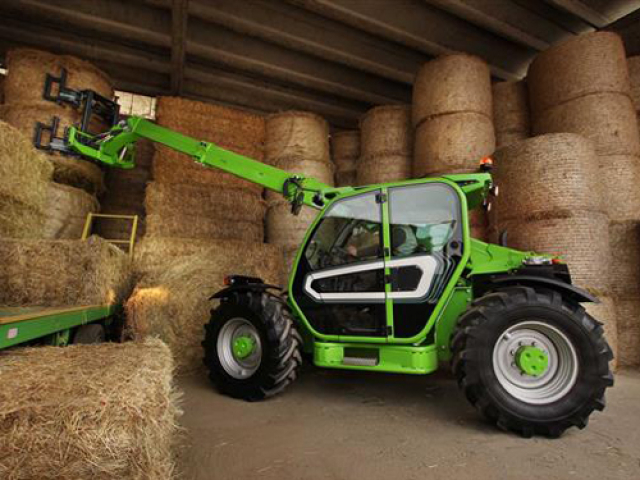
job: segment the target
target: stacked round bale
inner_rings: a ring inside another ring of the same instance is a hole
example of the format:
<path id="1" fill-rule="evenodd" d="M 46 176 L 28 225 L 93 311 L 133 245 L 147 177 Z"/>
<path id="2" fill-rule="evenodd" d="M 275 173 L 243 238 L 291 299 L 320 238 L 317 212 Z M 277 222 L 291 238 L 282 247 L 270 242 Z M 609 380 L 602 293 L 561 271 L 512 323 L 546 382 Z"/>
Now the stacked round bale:
<path id="1" fill-rule="evenodd" d="M 332 158 L 336 168 L 335 178 L 336 182 L 336 186 L 353 186 L 357 185 L 356 170 L 358 158 L 360 157 L 360 130 L 347 130 L 334 133 L 331 136 Z"/>
<path id="2" fill-rule="evenodd" d="M 308 177 L 316 179 L 328 185 L 334 185 L 334 166 L 330 159 L 329 148 L 329 131 L 327 122 L 322 118 L 312 113 L 295 111 L 289 111 L 271 115 L 266 119 L 266 141 L 265 146 L 266 162 L 279 168 Z M 268 243 L 280 246 L 284 253 L 284 272 L 280 282 L 285 285 L 297 250 L 309 226 L 317 216 L 317 210 L 304 207 L 298 216 L 291 215 L 291 205 L 278 193 L 269 191 L 266 196 L 268 204 L 266 223 L 266 234 Z"/>
<path id="3" fill-rule="evenodd" d="M 48 196 L 48 188 L 52 176 L 53 168 L 44 155 L 36 150 L 28 139 L 12 126 L 0 121 L 0 238 L 29 238 L 34 239 L 43 238 L 47 209 L 49 205 Z"/>
<path id="4" fill-rule="evenodd" d="M 634 105 L 632 101 L 628 67 L 622 40 L 614 33 L 598 32 L 577 36 L 540 54 L 529 67 L 528 84 L 534 134 L 557 132 L 571 132 L 581 134 L 594 142 L 599 162 L 599 180 L 603 188 L 604 209 L 611 221 L 610 237 L 613 245 L 627 242 L 622 238 L 616 238 L 628 231 L 629 224 L 640 221 L 640 195 L 636 192 L 640 177 L 640 138 Z M 637 266 L 628 261 L 630 252 L 612 248 L 613 263 L 619 266 L 613 270 L 612 286 L 616 295 L 616 303 L 635 303 L 635 308 L 640 315 L 640 283 L 629 283 Z M 629 341 L 627 321 L 640 326 L 639 315 L 619 321 L 621 343 Z M 625 351 L 640 350 L 640 343 L 633 347 L 620 346 L 620 365 L 627 365 L 630 361 Z"/>
<path id="5" fill-rule="evenodd" d="M 256 185 L 224 172 L 198 165 L 193 159 L 161 146 L 154 156 L 153 175 L 155 181 L 148 185 L 145 200 L 146 214 L 146 234 L 151 237 L 172 237 L 218 239 L 241 239 L 251 242 L 263 242 L 265 206 L 261 196 L 262 189 Z M 255 115 L 219 106 L 172 97 L 159 97 L 157 103 L 157 123 L 199 140 L 212 142 L 221 147 L 258 160 L 262 160 L 262 148 L 264 140 L 264 119 Z"/>
<path id="6" fill-rule="evenodd" d="M 360 120 L 361 140 L 361 155 L 357 164 L 357 184 L 365 185 L 403 180 L 411 177 L 411 167 L 413 143 L 413 134 L 411 124 L 411 107 L 407 105 L 378 106 L 368 111 Z"/>
<path id="7" fill-rule="evenodd" d="M 508 81 L 502 82 L 494 83 L 492 87 L 493 97 L 493 122 L 495 131 L 496 143 L 496 147 L 500 148 L 519 141 L 526 139 L 530 137 L 530 114 L 527 87 L 525 81 Z"/>
<path id="8" fill-rule="evenodd" d="M 495 136 L 493 124 L 492 95 L 490 73 L 488 66 L 484 61 L 476 57 L 464 54 L 452 54 L 439 57 L 423 65 L 418 73 L 414 84 L 412 112 L 412 119 L 415 130 L 414 141 L 413 176 L 420 177 L 459 173 L 467 173 L 476 171 L 480 160 L 495 151 Z M 486 238 L 487 219 L 483 211 L 478 210 L 470 213 L 472 236 L 481 239 Z"/>
<path id="9" fill-rule="evenodd" d="M 561 255 L 568 264 L 574 283 L 600 296 L 606 309 L 598 308 L 598 320 L 604 323 L 608 339 L 615 352 L 617 340 L 610 276 L 611 260 L 609 234 L 609 220 L 604 207 L 599 175 L 599 165 L 593 142 L 577 134 L 549 134 L 539 136 L 510 145 L 495 152 L 496 169 L 494 176 L 496 182 L 500 187 L 500 195 L 496 200 L 491 215 L 491 222 L 498 232 L 507 230 L 509 246 L 523 250 Z"/>
<path id="10" fill-rule="evenodd" d="M 155 150 L 154 144 L 150 140 L 142 139 L 136 143 L 135 168 L 126 170 L 113 168 L 106 172 L 105 181 L 105 193 L 100 197 L 101 212 L 106 214 L 121 215 L 138 215 L 138 225 L 136 238 L 141 238 L 145 232 L 145 216 L 144 201 L 147 184 L 151 179 L 151 169 L 152 161 Z M 100 218 L 95 220 L 93 231 L 104 238 L 111 239 L 126 239 L 130 237 L 132 230 L 132 221 L 123 219 Z"/>
<path id="11" fill-rule="evenodd" d="M 113 95 L 113 89 L 110 79 L 101 71 L 89 63 L 71 56 L 61 56 L 38 50 L 20 48 L 8 51 L 6 58 L 6 66 L 8 70 L 4 86 L 5 104 L 0 110 L 0 118 L 19 129 L 30 139 L 34 138 L 36 123 L 40 122 L 49 126 L 55 116 L 59 118 L 58 136 L 62 136 L 66 127 L 80 123 L 82 113 L 68 105 L 50 102 L 43 99 L 46 74 L 59 76 L 64 68 L 67 72 L 67 87 L 76 90 L 91 89 L 110 99 Z M 94 194 L 103 188 L 103 174 L 98 166 L 90 162 L 57 154 L 49 154 L 49 159 L 54 165 L 54 181 L 85 190 L 89 193 Z M 48 138 L 45 132 L 44 141 Z"/>

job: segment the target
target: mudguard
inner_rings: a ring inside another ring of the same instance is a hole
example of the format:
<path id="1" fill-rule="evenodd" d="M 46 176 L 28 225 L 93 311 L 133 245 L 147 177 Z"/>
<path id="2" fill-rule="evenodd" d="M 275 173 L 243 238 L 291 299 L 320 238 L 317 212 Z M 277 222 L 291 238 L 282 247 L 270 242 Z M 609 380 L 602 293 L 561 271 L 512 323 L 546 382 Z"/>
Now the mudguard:
<path id="1" fill-rule="evenodd" d="M 544 276 L 528 275 L 516 275 L 500 275 L 492 276 L 486 280 L 489 285 L 502 286 L 516 285 L 531 286 L 541 286 L 557 290 L 561 292 L 568 297 L 578 302 L 583 302 L 600 303 L 600 300 L 585 290 L 560 280 Z"/>

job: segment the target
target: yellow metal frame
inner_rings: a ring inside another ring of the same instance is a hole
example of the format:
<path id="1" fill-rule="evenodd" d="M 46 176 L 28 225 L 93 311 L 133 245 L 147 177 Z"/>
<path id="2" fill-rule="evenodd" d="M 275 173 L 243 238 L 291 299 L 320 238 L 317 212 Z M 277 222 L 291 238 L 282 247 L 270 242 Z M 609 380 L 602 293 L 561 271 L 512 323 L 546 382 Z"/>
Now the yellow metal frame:
<path id="1" fill-rule="evenodd" d="M 128 245 L 129 253 L 131 257 L 133 256 L 138 224 L 138 215 L 124 215 L 108 214 L 88 213 L 82 236 L 82 240 L 86 240 L 91 234 L 94 221 L 95 218 L 104 218 L 126 220 L 132 221 L 132 227 L 131 234 L 128 240 L 126 239 L 105 239 L 107 242 L 118 245 Z"/>

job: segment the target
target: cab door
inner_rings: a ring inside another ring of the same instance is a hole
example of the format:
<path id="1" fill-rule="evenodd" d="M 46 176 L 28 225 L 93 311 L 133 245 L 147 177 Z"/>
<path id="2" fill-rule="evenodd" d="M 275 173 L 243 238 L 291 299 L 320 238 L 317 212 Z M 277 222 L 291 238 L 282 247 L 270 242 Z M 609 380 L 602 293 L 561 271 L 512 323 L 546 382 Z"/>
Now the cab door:
<path id="1" fill-rule="evenodd" d="M 417 335 L 423 330 L 462 256 L 463 229 L 460 200 L 455 189 L 446 183 L 428 182 L 428 183 L 391 187 L 387 189 L 385 208 L 387 218 L 384 223 L 388 231 L 386 262 L 387 315 L 389 320 L 389 335 L 395 339 L 408 339 Z"/>
<path id="2" fill-rule="evenodd" d="M 327 210 L 312 232 L 303 251 L 296 268 L 292 292 L 296 303 L 313 329 L 328 338 L 385 341 L 388 335 L 386 279 L 385 273 L 383 211 L 384 196 L 382 190 L 374 190 L 341 199 L 333 203 Z"/>

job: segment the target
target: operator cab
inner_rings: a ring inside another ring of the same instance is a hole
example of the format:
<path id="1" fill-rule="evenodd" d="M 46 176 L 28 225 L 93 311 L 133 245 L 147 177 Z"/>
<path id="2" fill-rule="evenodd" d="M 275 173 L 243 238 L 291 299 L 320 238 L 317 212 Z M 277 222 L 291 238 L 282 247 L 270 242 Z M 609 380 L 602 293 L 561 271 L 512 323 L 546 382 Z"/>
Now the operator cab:
<path id="1" fill-rule="evenodd" d="M 448 183 L 430 181 L 418 184 L 387 187 L 363 192 L 336 200 L 326 209 L 323 216 L 315 226 L 304 248 L 294 276 L 293 297 L 314 330 L 321 334 L 344 337 L 388 337 L 409 338 L 419 334 L 424 327 L 462 255 L 463 239 L 461 204 L 458 191 Z"/>

